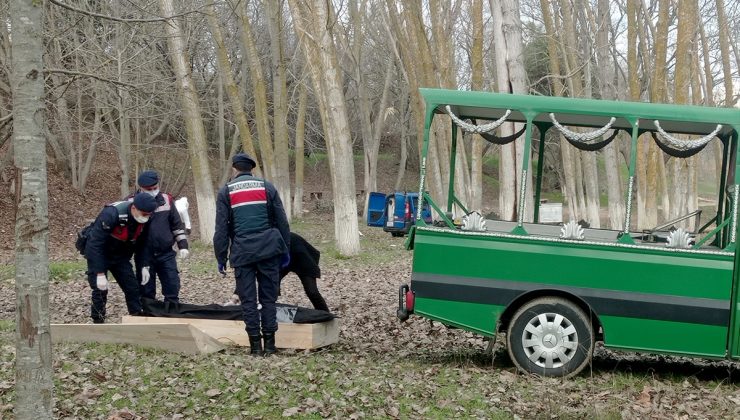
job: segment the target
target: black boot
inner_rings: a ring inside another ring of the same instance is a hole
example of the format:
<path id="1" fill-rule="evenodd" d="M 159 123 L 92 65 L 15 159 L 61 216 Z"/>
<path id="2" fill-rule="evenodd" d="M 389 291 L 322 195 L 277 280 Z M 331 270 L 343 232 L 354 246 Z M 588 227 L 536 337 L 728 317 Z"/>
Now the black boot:
<path id="1" fill-rule="evenodd" d="M 265 333 L 263 334 L 264 342 L 264 353 L 266 356 L 274 354 L 277 351 L 275 345 L 275 334 L 273 333 Z"/>
<path id="2" fill-rule="evenodd" d="M 263 354 L 262 340 L 262 336 L 258 335 L 249 335 L 250 349 L 250 354 L 255 356 L 259 356 Z"/>

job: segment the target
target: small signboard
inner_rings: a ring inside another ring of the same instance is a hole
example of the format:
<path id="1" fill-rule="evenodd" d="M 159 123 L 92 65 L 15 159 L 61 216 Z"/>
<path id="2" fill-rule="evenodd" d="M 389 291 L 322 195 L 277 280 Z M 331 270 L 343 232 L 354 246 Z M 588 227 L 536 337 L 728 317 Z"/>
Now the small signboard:
<path id="1" fill-rule="evenodd" d="M 563 220 L 562 203 L 541 203 L 539 210 L 539 223 L 562 223 Z"/>

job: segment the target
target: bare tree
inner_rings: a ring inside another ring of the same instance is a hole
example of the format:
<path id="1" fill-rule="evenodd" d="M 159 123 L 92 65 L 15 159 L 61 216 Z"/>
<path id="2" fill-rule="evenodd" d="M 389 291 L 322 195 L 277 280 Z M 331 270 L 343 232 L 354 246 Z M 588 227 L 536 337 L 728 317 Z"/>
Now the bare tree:
<path id="1" fill-rule="evenodd" d="M 171 18 L 165 23 L 172 66 L 177 78 L 183 114 L 188 135 L 188 148 L 190 155 L 198 209 L 200 238 L 207 243 L 211 243 L 215 229 L 215 199 L 208 158 L 205 135 L 197 93 L 187 65 L 188 61 L 180 26 L 176 18 Z M 159 4 L 162 15 L 166 17 L 171 17 L 175 15 L 172 0 L 160 0 Z"/>
<path id="2" fill-rule="evenodd" d="M 274 159 L 269 120 L 269 113 L 266 89 L 266 81 L 255 42 L 251 23 L 248 16 L 247 1 L 240 1 L 237 10 L 240 26 L 240 34 L 242 46 L 243 60 L 246 64 L 254 92 L 255 123 L 260 150 L 260 159 L 263 170 L 263 176 L 269 179 L 274 179 Z M 246 80 L 243 80 L 243 85 L 246 86 Z"/>
<path id="3" fill-rule="evenodd" d="M 303 214 L 304 169 L 304 151 L 305 129 L 306 113 L 308 98 L 308 90 L 305 82 L 300 82 L 299 88 L 298 108 L 296 117 L 295 134 L 295 184 L 293 202 L 293 214 L 299 219 Z"/>
<path id="4" fill-rule="evenodd" d="M 43 40 L 41 34 L 44 4 L 29 0 L 12 0 L 10 6 L 12 40 L 11 83 L 14 120 L 13 137 L 16 174 L 16 209 L 15 238 L 16 342 L 15 387 L 16 393 L 15 416 L 22 419 L 51 419 L 53 406 L 52 356 L 49 308 L 48 257 L 48 208 L 46 151 L 44 133 L 45 117 L 44 113 Z"/>
<path id="5" fill-rule="evenodd" d="M 605 99 L 616 99 L 615 72 L 614 66 L 610 56 L 610 47 L 609 36 L 611 25 L 611 15 L 608 0 L 599 0 L 597 6 L 598 17 L 596 30 L 598 70 L 599 89 L 601 93 L 601 97 Z M 604 148 L 604 158 L 606 170 L 609 217 L 609 225 L 611 229 L 617 230 L 622 229 L 622 224 L 625 216 L 624 199 L 619 175 L 617 147 L 614 141 Z"/>
<path id="6" fill-rule="evenodd" d="M 483 5 L 482 0 L 471 0 L 472 29 L 471 62 L 471 90 L 483 90 L 483 45 L 484 41 L 483 22 Z M 469 200 L 468 204 L 471 210 L 481 210 L 483 202 L 483 141 L 480 135 L 472 134 L 470 183 L 469 187 L 470 191 Z"/>
<path id="7" fill-rule="evenodd" d="M 302 43 L 306 60 L 310 68 L 314 89 L 322 116 L 331 172 L 334 204 L 335 237 L 340 254 L 349 256 L 356 255 L 360 250 L 355 189 L 354 182 L 346 182 L 355 179 L 354 172 L 352 148 L 342 81 L 334 42 L 333 23 L 336 19 L 332 4 L 321 0 L 289 0 L 290 8 L 296 30 L 302 37 Z"/>
<path id="8" fill-rule="evenodd" d="M 216 49 L 216 53 L 219 72 L 230 103 L 244 150 L 257 159 L 247 116 L 243 101 L 233 75 L 231 64 L 216 12 L 213 4 L 206 5 L 206 11 L 208 15 L 208 21 Z"/>
<path id="9" fill-rule="evenodd" d="M 284 44 L 283 0 L 266 0 L 268 19 L 268 30 L 270 38 L 270 50 L 272 77 L 272 91 L 274 143 L 274 168 L 273 179 L 281 197 L 284 201 L 284 207 L 289 221 L 291 217 L 291 198 L 289 159 L 289 143 L 287 122 L 288 112 L 288 106 Z"/>

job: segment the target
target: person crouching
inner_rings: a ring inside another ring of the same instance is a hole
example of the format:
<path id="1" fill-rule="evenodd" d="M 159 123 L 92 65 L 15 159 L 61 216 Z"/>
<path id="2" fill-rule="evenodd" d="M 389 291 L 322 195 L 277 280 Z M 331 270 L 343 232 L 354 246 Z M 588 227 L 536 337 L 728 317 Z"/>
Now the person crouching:
<path id="1" fill-rule="evenodd" d="M 142 309 L 138 283 L 130 260 L 135 252 L 141 250 L 140 238 L 151 214 L 157 207 L 156 201 L 151 195 L 140 193 L 135 195 L 133 201 L 121 201 L 106 205 L 97 217 L 91 228 L 84 252 L 88 268 L 87 272 L 91 293 L 91 317 L 94 323 L 105 323 L 108 288 L 107 272 L 110 272 L 123 291 L 129 315 L 140 315 Z"/>

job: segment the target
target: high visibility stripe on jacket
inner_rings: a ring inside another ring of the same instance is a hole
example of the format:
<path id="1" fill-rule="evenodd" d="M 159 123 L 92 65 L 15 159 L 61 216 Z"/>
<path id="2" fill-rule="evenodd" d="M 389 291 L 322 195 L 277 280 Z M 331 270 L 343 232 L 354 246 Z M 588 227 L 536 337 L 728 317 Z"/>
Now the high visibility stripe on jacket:
<path id="1" fill-rule="evenodd" d="M 267 193 L 264 180 L 252 176 L 248 174 L 244 174 L 239 176 L 227 184 L 230 206 L 232 214 L 232 234 L 236 236 L 265 231 L 271 227 L 268 211 L 267 202 Z"/>
<path id="2" fill-rule="evenodd" d="M 144 225 L 139 223 L 133 232 L 130 232 L 128 225 L 128 212 L 131 205 L 131 201 L 118 201 L 120 202 L 111 203 L 109 206 L 115 207 L 118 212 L 118 223 L 111 231 L 111 236 L 116 239 L 125 242 L 127 241 L 134 242 L 138 239 L 143 230 Z"/>

